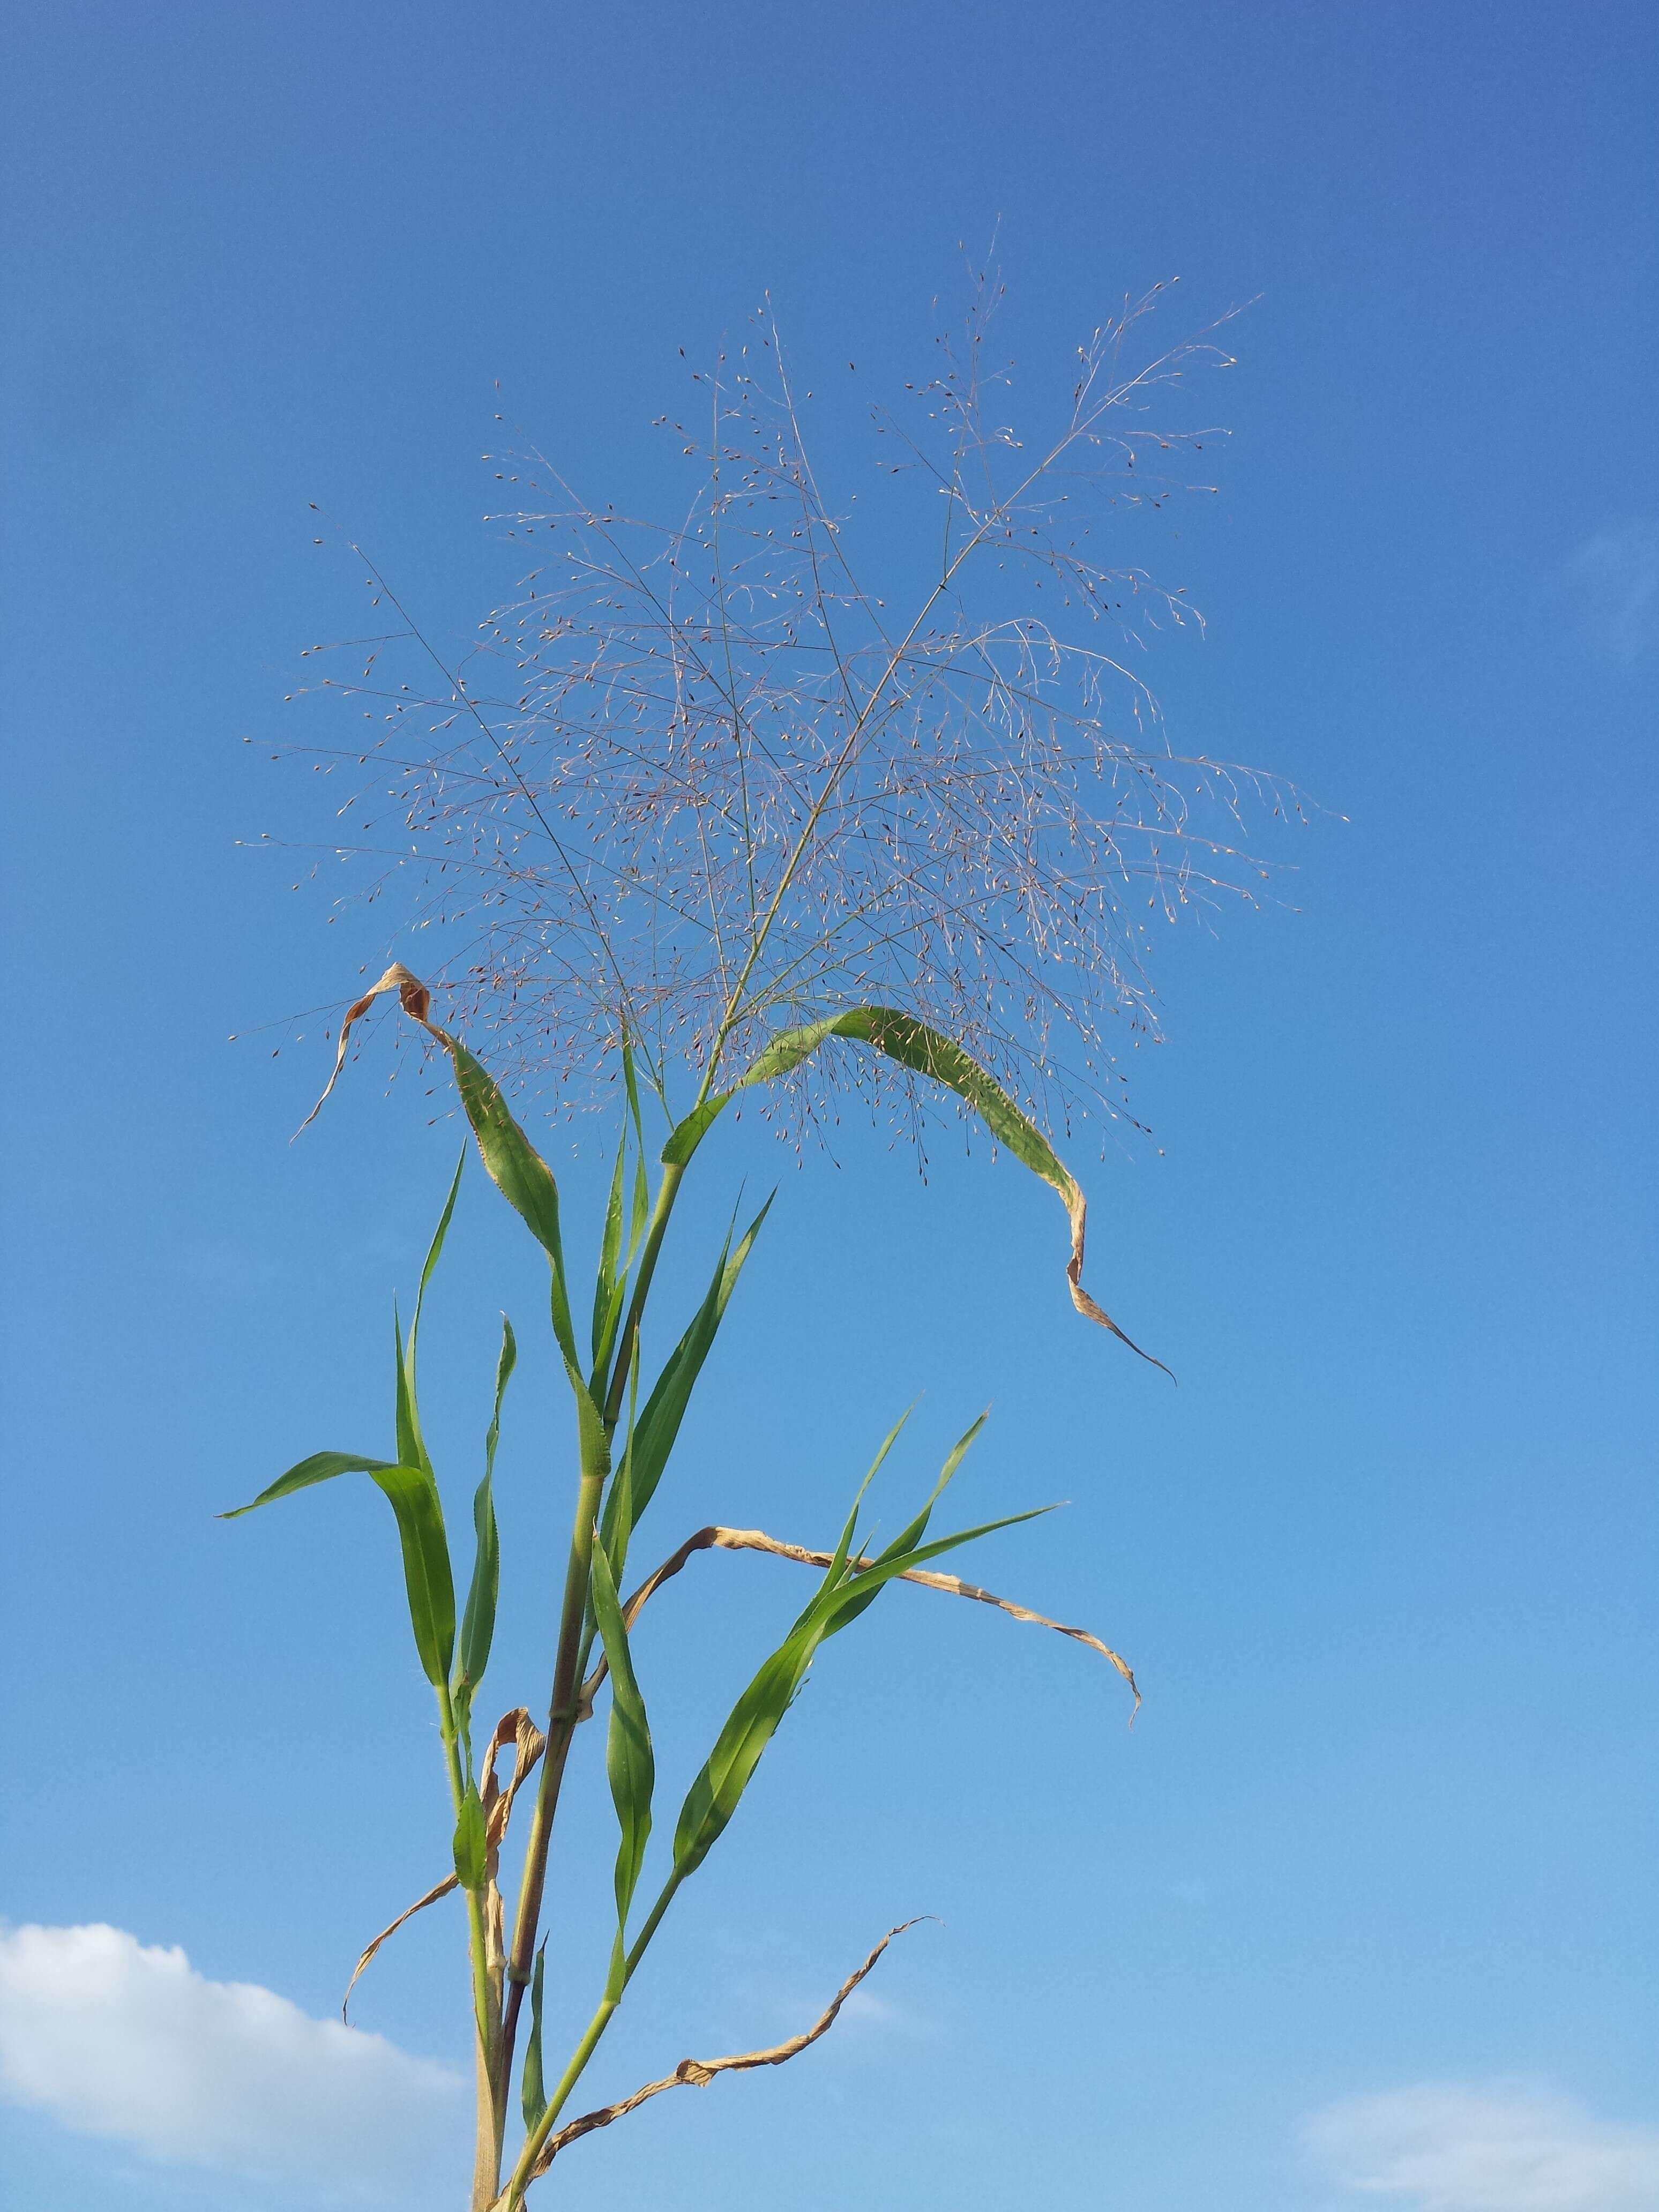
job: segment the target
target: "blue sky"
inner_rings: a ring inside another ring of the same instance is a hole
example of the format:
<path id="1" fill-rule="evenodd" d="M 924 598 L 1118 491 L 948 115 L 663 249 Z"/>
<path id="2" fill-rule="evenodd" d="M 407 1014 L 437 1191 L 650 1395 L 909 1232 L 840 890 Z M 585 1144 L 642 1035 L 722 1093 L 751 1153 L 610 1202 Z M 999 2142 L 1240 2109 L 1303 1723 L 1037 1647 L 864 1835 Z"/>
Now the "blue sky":
<path id="1" fill-rule="evenodd" d="M 656 465 L 645 427 L 767 289 L 808 376 L 850 356 L 890 389 L 923 361 L 959 240 L 1000 227 L 1006 345 L 1035 374 L 1126 291 L 1178 276 L 1186 327 L 1253 300 L 1217 410 L 1232 433 L 1214 506 L 1182 512 L 1160 549 L 1210 619 L 1151 672 L 1178 744 L 1261 763 L 1326 808 L 1308 829 L 1269 835 L 1282 904 L 1170 936 L 1158 977 L 1169 1040 L 1135 1069 L 1152 1145 L 1082 1140 L 1092 1267 L 1179 1391 L 1072 1321 L 1057 1209 L 1008 1164 L 937 1146 L 926 1185 L 882 1137 L 783 1167 L 780 1195 L 659 1508 L 664 1548 L 702 1520 L 819 1541 L 892 1415 L 925 1391 L 901 1479 L 914 1485 L 988 1396 L 994 1418 L 962 1481 L 964 1506 L 1073 1501 L 971 1570 L 1062 1620 L 1085 1620 L 1135 1661 L 1148 1702 L 1132 1735 L 1117 1685 L 1087 1654 L 901 1592 L 836 1644 L 622 2018 L 597 2093 L 800 2027 L 893 1920 L 940 1917 L 896 1948 L 869 2003 L 796 2066 L 667 2100 L 583 2148 L 597 2179 L 690 2208 L 1097 2203 L 1105 2212 L 1625 2212 L 1659 2196 L 1654 2071 L 1652 698 L 1658 592 L 1650 11 L 1638 7 L 629 7 L 59 4 L 9 11 L 4 162 L 7 1614 L 12 1787 L 0 1812 L 0 2179 L 9 2203 L 307 2209 L 356 2135 L 331 2103 L 334 2048 L 313 2024 L 368 1934 L 442 1869 L 447 1826 L 388 1530 L 374 1497 L 320 1494 L 271 1517 L 216 1525 L 212 1514 L 324 1443 L 375 1449 L 386 1426 L 384 1336 L 454 1157 L 374 1047 L 298 1145 L 326 1048 L 264 1030 L 406 949 L 383 909 L 326 924 L 327 896 L 251 849 L 327 835 L 283 696 L 316 639 L 350 634 L 362 583 L 307 503 L 362 538 L 445 641 L 465 638 L 514 561 L 478 460 L 502 399 L 583 481 L 643 502 Z M 720 1559 L 641 1638 L 653 1707 L 688 1773 L 769 1629 L 799 1600 L 767 1562 Z M 445 2118 L 443 2076 L 465 2059 L 459 1930 L 434 1913 L 375 1966 L 356 2014 L 386 2111 Z M 428 1357 L 434 1430 L 470 1483 L 498 1309 L 528 1323 L 536 1273 L 476 1176 Z M 548 1532 L 564 1511 L 546 1350 L 538 1343 L 508 1426 L 500 1476 L 514 1613 L 495 1665 L 500 1690 L 535 1703 Z M 704 1166 L 668 1294 L 688 1299 L 734 1194 L 780 1172 L 745 1125 Z M 235 2127 L 264 2098 L 267 2029 L 308 2165 Z M 603 1162 L 551 1133 L 574 1220 L 591 1231 Z M 571 1861 L 608 1856 L 608 1809 L 589 1759 Z M 133 2087 L 136 2049 L 180 2053 L 163 2093 Z M 251 1984 L 298 2010 L 239 2009 L 205 1984 Z M 838 467 L 861 452 L 856 410 L 830 416 Z M 210 2047 L 228 2070 L 204 2104 L 185 2077 Z"/>

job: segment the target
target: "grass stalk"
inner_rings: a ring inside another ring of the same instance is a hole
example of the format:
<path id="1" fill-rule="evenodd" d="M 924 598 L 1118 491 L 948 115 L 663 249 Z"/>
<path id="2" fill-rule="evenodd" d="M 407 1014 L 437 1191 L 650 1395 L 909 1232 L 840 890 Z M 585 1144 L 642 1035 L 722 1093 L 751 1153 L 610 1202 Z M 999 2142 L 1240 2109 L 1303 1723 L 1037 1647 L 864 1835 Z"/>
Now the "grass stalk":
<path id="1" fill-rule="evenodd" d="M 531 1979 L 537 1929 L 540 1918 L 549 1848 L 568 1741 L 576 1721 L 577 1673 L 596 1520 L 606 1470 L 602 1467 L 584 1467 L 578 1486 L 577 1503 L 567 1569 L 542 1776 L 535 1802 L 521 1879 L 507 1971 L 508 1990 L 502 2037 L 501 2076 L 510 2072 L 513 2045 L 524 1992 Z"/>
<path id="2" fill-rule="evenodd" d="M 505 2122 L 505 2094 L 500 2063 L 501 2033 L 499 1996 L 492 1973 L 484 1893 L 464 1884 L 477 2043 L 478 2093 L 473 2183 L 473 2212 L 483 2212 L 497 2193 Z M 467 1791 L 453 1698 L 446 1686 L 437 1691 L 441 1733 L 453 1809 L 459 1818 Z"/>
<path id="3" fill-rule="evenodd" d="M 592 1541 L 605 1469 L 583 1470 L 568 1565 L 543 1771 L 533 1810 L 514 1927 L 496 2075 L 496 2102 L 504 2105 L 511 2074 L 520 2017 L 531 1977 L 544 1890 L 548 1856 L 570 1739 L 574 1728 L 581 1667 L 581 1630 L 586 1610 Z M 649 1222 L 603 1409 L 608 1435 L 617 1419 L 659 1252 L 684 1170 L 672 1164 L 664 1169 Z"/>
<path id="4" fill-rule="evenodd" d="M 601 2001 L 552 2094 L 536 2128 L 528 2134 L 504 2193 L 498 2200 L 499 2212 L 519 2212 L 533 2174 L 534 2166 L 557 2118 L 568 2102 L 617 2008 L 620 2000 L 607 1996 Z"/>
<path id="5" fill-rule="evenodd" d="M 538 2124 L 527 2135 L 501 2203 L 501 2212 L 517 2212 L 534 2173 L 535 2166 L 558 2119 L 591 2059 L 646 1951 L 681 1885 L 682 1875 L 672 1872 L 625 1960 L 620 1985 L 614 1996 L 607 1990 L 579 2042 Z"/>

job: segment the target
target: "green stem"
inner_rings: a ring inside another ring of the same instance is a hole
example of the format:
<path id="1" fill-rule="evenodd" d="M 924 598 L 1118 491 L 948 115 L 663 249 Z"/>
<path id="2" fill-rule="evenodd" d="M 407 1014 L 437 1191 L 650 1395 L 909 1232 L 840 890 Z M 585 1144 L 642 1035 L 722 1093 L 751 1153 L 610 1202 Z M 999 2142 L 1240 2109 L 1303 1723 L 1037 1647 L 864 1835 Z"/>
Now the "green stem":
<path id="1" fill-rule="evenodd" d="M 586 1600 L 594 1529 L 606 1470 L 603 1464 L 582 1470 L 568 1564 L 541 1781 L 537 1796 L 523 1871 L 508 1966 L 509 1991 L 503 2039 L 503 2088 L 524 1989 L 531 1978 L 536 1932 L 539 1921 L 549 1844 L 568 1741 L 575 1723 L 575 1677 Z"/>
<path id="2" fill-rule="evenodd" d="M 603 1997 L 535 2127 L 527 2135 L 505 2193 L 501 2212 L 517 2212 L 534 2173 L 534 2168 L 559 2116 L 576 2087 L 680 1885 L 682 1877 L 678 1871 L 672 1873 L 625 1960 L 620 1989 Z"/>
<path id="3" fill-rule="evenodd" d="M 518 2212 L 532 2175 L 532 2169 L 561 2111 L 568 2101 L 616 2010 L 619 2001 L 607 1997 L 601 2001 L 534 2130 L 528 2135 L 501 2203 L 501 2212 Z"/>
<path id="4" fill-rule="evenodd" d="M 634 1944 L 627 1954 L 623 1985 L 624 1989 L 631 1979 L 684 1878 L 676 1869 L 670 1875 Z"/>
<path id="5" fill-rule="evenodd" d="M 473 2188 L 474 2206 L 488 2206 L 496 2192 L 505 2120 L 504 2097 L 496 2062 L 500 2035 L 498 2002 L 490 1973 L 488 1931 L 483 1893 L 464 1886 L 477 2043 L 478 2100 Z M 467 1788 L 460 1753 L 458 1727 L 451 1693 L 446 1685 L 438 1690 L 440 1726 L 453 1808 L 459 1820 Z"/>
<path id="6" fill-rule="evenodd" d="M 492 2020 L 486 1931 L 482 1893 L 465 1887 L 476 2010 L 480 2038 L 487 2048 L 492 2039 Z M 441 1729 L 453 1808 L 458 1819 L 466 1792 L 452 1700 L 447 1687 L 438 1691 Z"/>
<path id="7" fill-rule="evenodd" d="M 497 2076 L 497 2095 L 504 2100 L 509 2083 L 519 2021 L 531 1975 L 544 1889 L 547 1862 L 569 1741 L 575 1724 L 581 1629 L 586 1609 L 592 1547 L 605 1471 L 584 1469 L 579 1492 L 567 1575 L 543 1771 L 532 1815 L 514 1920 Z M 684 1169 L 671 1165 L 665 1167 L 641 1253 L 628 1313 L 619 1336 L 604 1415 L 608 1435 L 618 1417 L 649 1288 Z"/>

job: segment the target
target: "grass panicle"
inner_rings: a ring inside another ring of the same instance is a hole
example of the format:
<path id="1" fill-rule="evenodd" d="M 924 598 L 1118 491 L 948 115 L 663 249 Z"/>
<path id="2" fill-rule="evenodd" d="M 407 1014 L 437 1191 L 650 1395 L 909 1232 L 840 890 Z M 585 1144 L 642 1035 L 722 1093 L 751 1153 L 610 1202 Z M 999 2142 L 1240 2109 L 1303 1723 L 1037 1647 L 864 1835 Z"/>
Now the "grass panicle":
<path id="1" fill-rule="evenodd" d="M 1170 422 L 1195 369 L 1227 364 L 1215 334 L 1139 354 L 1152 299 L 1127 304 L 1079 349 L 1069 400 L 1048 434 L 1017 438 L 988 344 L 1000 284 L 981 273 L 963 332 L 941 338 L 935 372 L 872 428 L 921 550 L 878 587 L 859 548 L 853 495 L 832 507 L 807 454 L 793 379 L 769 310 L 698 383 L 703 428 L 675 431 L 704 473 L 684 524 L 665 532 L 580 501 L 543 455 L 499 465 L 532 567 L 464 666 L 446 662 L 372 563 L 369 580 L 424 673 L 380 696 L 381 736 L 349 757 L 361 778 L 350 818 L 398 817 L 397 878 L 416 889 L 410 920 L 459 948 L 425 980 L 397 960 L 343 1012 L 323 1105 L 369 1019 L 386 1011 L 446 1071 L 484 1172 L 548 1267 L 548 1348 L 569 1397 L 568 1428 L 550 1447 L 570 1534 L 538 1581 L 559 1596 L 547 1633 L 545 1705 L 506 1711 L 475 1764 L 474 1711 L 495 1644 L 503 1576 L 495 1464 L 519 1340 L 503 1317 L 460 1622 L 441 1483 L 420 1415 L 418 1334 L 463 1182 L 464 1147 L 397 1342 L 389 1457 L 317 1452 L 272 1482 L 241 1514 L 348 1474 L 367 1474 L 392 1505 L 417 1662 L 436 1697 L 452 1868 L 365 1948 L 357 1973 L 410 1917 L 458 1891 L 464 1899 L 479 2083 L 471 2212 L 515 2212 L 557 2156 L 667 2089 L 790 2060 L 822 2037 L 900 1929 L 878 1943 L 811 2028 L 772 2048 L 681 2065 L 619 2102 L 564 2116 L 674 1901 L 731 1828 L 769 1745 L 825 1647 L 896 1583 L 969 1599 L 1092 1648 L 1140 1698 L 1129 1663 L 1100 1638 L 934 1568 L 933 1562 L 1035 1516 L 1027 1510 L 935 1535 L 934 1515 L 987 1418 L 974 1420 L 897 1535 L 872 1552 L 864 1501 L 903 1437 L 904 1416 L 885 1437 L 830 1549 L 714 1524 L 697 1530 L 623 1598 L 637 1529 L 665 1498 L 685 1419 L 774 1202 L 733 1217 L 695 1309 L 658 1335 L 658 1270 L 685 1178 L 719 1156 L 722 1116 L 749 1103 L 799 1133 L 850 1088 L 914 1126 L 938 1110 L 964 1118 L 1064 1204 L 1070 1306 L 1146 1358 L 1084 1283 L 1087 1202 L 1061 1152 L 1071 1111 L 1126 1112 L 1110 1037 L 1153 1030 L 1146 921 L 1257 895 L 1261 867 L 1236 838 L 1248 802 L 1294 812 L 1295 795 L 1250 772 L 1171 752 L 1138 659 L 1153 630 L 1197 626 L 1188 602 L 1109 546 L 1119 525 L 1182 489 L 1213 432 Z M 631 1636 L 644 1606 L 702 1552 L 790 1561 L 815 1577 L 798 1615 L 731 1706 L 665 1838 L 654 1819 L 659 1759 Z M 574 1976 L 563 1953 L 575 1877 L 551 1852 L 565 1789 L 596 1779 L 574 1747 L 600 1710 L 616 1832 L 610 1962 L 562 2064 L 549 2051 Z M 558 1183 L 507 1095 L 527 1071 L 607 1106 L 615 1149 L 579 1338 L 580 1265 L 568 1255 Z M 322 686 L 377 711 L 365 681 Z"/>

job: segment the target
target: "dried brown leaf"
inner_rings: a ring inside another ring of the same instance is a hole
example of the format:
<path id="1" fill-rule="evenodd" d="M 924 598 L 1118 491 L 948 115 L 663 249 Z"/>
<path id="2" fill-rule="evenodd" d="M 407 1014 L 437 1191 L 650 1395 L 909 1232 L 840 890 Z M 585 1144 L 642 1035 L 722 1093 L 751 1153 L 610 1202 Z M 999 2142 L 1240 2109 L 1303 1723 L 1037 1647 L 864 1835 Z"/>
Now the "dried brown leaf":
<path id="1" fill-rule="evenodd" d="M 661 1585 L 679 1572 L 696 1553 L 713 1548 L 757 1552 L 824 1569 L 832 1565 L 832 1554 L 783 1542 L 763 1532 L 710 1525 L 695 1533 L 632 1594 L 624 1607 L 624 1622 L 630 1629 L 646 1603 Z M 1133 1670 L 1122 1656 L 1090 1631 L 1059 1622 L 952 1575 L 912 1568 L 896 1578 L 989 1605 L 1021 1621 L 1045 1627 L 1085 1644 L 1107 1659 L 1131 1688 L 1137 1712 L 1142 1701 Z M 605 1676 L 603 1659 L 583 1686 L 582 1697 L 588 1705 Z M 862 1556 L 853 1565 L 860 1571 L 874 1563 Z"/>
<path id="2" fill-rule="evenodd" d="M 542 1756 L 545 1741 L 526 1708 L 515 1708 L 502 1717 L 496 1725 L 486 1753 L 481 1795 L 485 1812 L 488 1861 L 492 1891 L 497 1855 L 507 1826 L 517 1792 Z M 457 1878 L 453 1871 L 399 1915 L 368 1945 L 356 1963 L 342 2003 L 342 2021 L 347 2020 L 350 1997 L 356 1983 L 381 1947 L 410 1919 L 459 1887 Z M 514 1767 L 505 1790 L 499 1784 L 495 1765 L 501 1752 L 510 1745 L 514 1750 Z M 493 1899 L 495 1911 L 499 1912 L 499 1898 Z"/>
<path id="3" fill-rule="evenodd" d="M 1067 1207 L 1073 1244 L 1066 1272 L 1073 1305 L 1080 1314 L 1106 1328 L 1139 1357 L 1168 1375 L 1173 1384 L 1177 1379 L 1167 1365 L 1133 1341 L 1082 1285 L 1087 1213 L 1087 1203 L 1080 1187 L 1068 1176 L 1060 1194 Z"/>
<path id="4" fill-rule="evenodd" d="M 303 1131 L 315 1119 L 334 1089 L 344 1061 L 352 1029 L 380 995 L 395 989 L 404 1011 L 424 1027 L 432 1028 L 428 1019 L 430 996 L 428 988 L 400 963 L 393 963 L 374 986 L 349 1008 L 341 1023 L 335 1062 L 325 1090 L 301 1127 Z"/>
<path id="5" fill-rule="evenodd" d="M 747 2053 L 706 2060 L 687 2057 L 669 2075 L 644 2086 L 625 2100 L 581 2116 L 549 2139 L 530 2179 L 544 2175 L 556 2156 L 569 2144 L 631 2112 L 650 2099 L 677 2086 L 707 2086 L 721 2073 L 782 2064 L 800 2053 L 828 2032 L 850 1995 L 870 1973 L 892 1940 L 928 1916 L 919 1916 L 889 1930 L 859 1967 L 843 1983 L 825 2011 L 810 2029 L 778 2045 Z"/>

